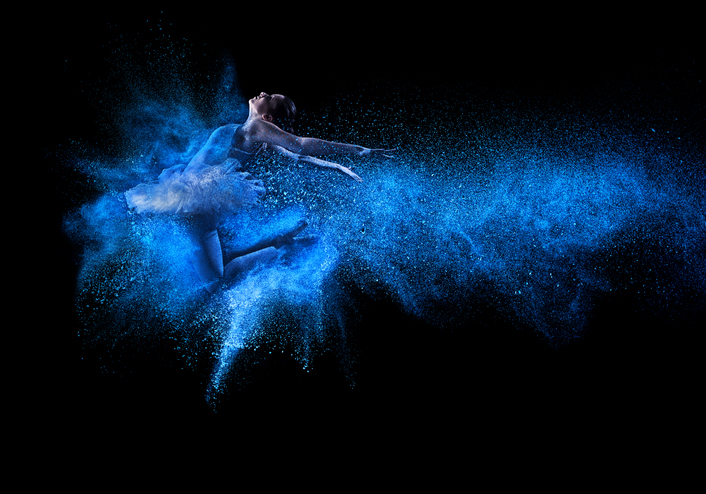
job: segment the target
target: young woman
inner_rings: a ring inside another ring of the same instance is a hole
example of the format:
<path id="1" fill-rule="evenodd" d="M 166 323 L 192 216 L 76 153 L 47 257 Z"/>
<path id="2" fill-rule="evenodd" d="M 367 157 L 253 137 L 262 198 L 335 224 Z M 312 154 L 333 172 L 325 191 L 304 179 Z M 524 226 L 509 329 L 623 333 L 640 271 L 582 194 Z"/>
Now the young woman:
<path id="1" fill-rule="evenodd" d="M 190 217 L 189 222 L 197 248 L 194 254 L 194 265 L 208 292 L 213 293 L 227 280 L 233 280 L 260 262 L 275 259 L 279 248 L 294 241 L 294 237 L 307 226 L 303 220 L 294 229 L 262 240 L 245 250 L 229 253 L 224 257 L 216 228 L 223 215 L 248 209 L 258 204 L 266 191 L 261 181 L 240 170 L 261 151 L 266 148 L 301 162 L 336 170 L 358 181 L 363 181 L 359 176 L 346 167 L 310 156 L 344 153 L 360 156 L 383 155 L 390 150 L 365 148 L 360 146 L 297 136 L 291 133 L 297 109 L 287 96 L 262 93 L 249 100 L 249 116 L 245 123 L 225 125 L 215 130 L 201 150 L 185 165 L 179 165 L 163 170 L 156 184 L 140 184 L 125 193 L 128 205 L 140 213 L 177 214 Z"/>

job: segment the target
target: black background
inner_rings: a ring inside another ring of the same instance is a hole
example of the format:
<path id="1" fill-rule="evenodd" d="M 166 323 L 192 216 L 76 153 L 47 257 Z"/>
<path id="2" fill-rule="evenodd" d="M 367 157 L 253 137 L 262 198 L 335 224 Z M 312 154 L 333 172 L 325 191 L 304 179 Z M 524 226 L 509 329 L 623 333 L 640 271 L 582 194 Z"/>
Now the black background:
<path id="1" fill-rule="evenodd" d="M 405 314 L 392 302 L 361 298 L 358 322 L 351 330 L 358 357 L 353 390 L 334 356 L 322 356 L 309 374 L 288 356 L 273 356 L 253 370 L 250 381 L 227 394 L 215 415 L 203 399 L 211 362 L 196 370 L 182 370 L 169 347 L 130 354 L 130 350 L 82 349 L 72 305 L 78 252 L 61 233 L 61 219 L 73 199 L 65 190 L 67 173 L 58 172 L 51 150 L 70 139 L 99 140 L 101 136 L 94 123 L 100 113 L 82 90 L 82 81 L 99 79 L 109 73 L 106 46 L 120 33 L 150 39 L 149 26 L 160 26 L 198 46 L 230 52 L 235 62 L 242 91 L 248 97 L 264 90 L 291 95 L 300 107 L 315 114 L 318 101 L 330 100 L 360 83 L 382 81 L 413 81 L 431 86 L 465 82 L 483 90 L 503 91 L 519 99 L 541 95 L 587 94 L 595 87 L 659 87 L 667 82 L 677 87 L 682 77 L 693 79 L 703 60 L 688 13 L 640 18 L 606 12 L 499 12 L 444 8 L 414 12 L 399 10 L 382 12 L 362 7 L 324 12 L 293 4 L 284 8 L 252 3 L 215 12 L 213 6 L 198 12 L 164 9 L 87 17 L 80 12 L 51 12 L 35 53 L 38 111 L 36 117 L 53 129 L 43 145 L 51 172 L 49 222 L 51 258 L 49 283 L 57 306 L 51 313 L 52 329 L 46 337 L 52 369 L 40 378 L 45 385 L 36 393 L 44 409 L 67 411 L 74 419 L 97 421 L 109 427 L 129 419 L 155 423 L 174 418 L 230 418 L 262 408 L 285 419 L 305 407 L 333 417 L 345 410 L 357 410 L 361 417 L 421 416 L 430 408 L 437 414 L 461 417 L 479 412 L 514 417 L 543 410 L 556 419 L 592 409 L 599 416 L 618 414 L 628 404 L 679 399 L 690 361 L 681 357 L 701 320 L 658 317 L 640 308 L 640 301 L 629 293 L 599 300 L 583 338 L 558 349 L 551 348 L 535 331 L 508 320 L 492 305 L 478 310 L 482 317 L 443 331 Z M 699 120 L 702 94 L 690 93 L 669 103 L 688 118 Z"/>

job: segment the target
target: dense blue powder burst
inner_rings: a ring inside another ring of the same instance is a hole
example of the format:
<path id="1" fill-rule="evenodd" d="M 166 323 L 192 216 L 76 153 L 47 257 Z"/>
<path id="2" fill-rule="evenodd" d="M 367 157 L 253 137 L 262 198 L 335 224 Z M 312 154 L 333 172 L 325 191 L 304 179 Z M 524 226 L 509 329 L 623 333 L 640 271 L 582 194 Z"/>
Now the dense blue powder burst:
<path id="1" fill-rule="evenodd" d="M 122 192 L 138 183 L 154 180 L 162 168 L 188 161 L 217 125 L 245 120 L 246 110 L 229 64 L 205 86 L 185 80 L 184 71 L 156 55 L 143 71 L 162 74 L 158 80 L 142 78 L 128 57 L 119 61 L 128 83 L 113 96 L 104 96 L 122 140 L 117 147 L 88 155 L 77 152 L 68 163 L 95 189 L 94 199 L 78 205 L 65 219 L 65 232 L 83 249 L 76 300 L 86 341 L 125 342 L 172 341 L 187 360 L 214 359 L 208 394 L 216 397 L 235 375 L 234 364 L 253 348 L 290 348 L 305 369 L 318 353 L 335 352 L 346 370 L 354 368 L 346 332 L 346 315 L 356 292 L 390 297 L 413 315 L 440 328 L 472 319 L 476 302 L 492 302 L 508 316 L 535 328 L 549 343 L 558 345 L 582 335 L 597 297 L 627 289 L 641 292 L 646 309 L 666 311 L 701 311 L 706 293 L 706 205 L 703 155 L 686 152 L 689 142 L 672 147 L 639 131 L 632 133 L 614 122 L 567 109 L 550 114 L 470 99 L 454 109 L 455 121 L 444 120 L 460 91 L 389 88 L 384 101 L 368 88 L 302 117 L 299 134 L 370 146 L 401 145 L 395 158 L 376 161 L 341 158 L 365 180 L 360 185 L 343 176 L 269 157 L 259 159 L 249 170 L 264 181 L 269 192 L 261 208 L 226 220 L 219 230 L 225 246 L 236 247 L 307 218 L 313 244 L 271 265 L 260 266 L 242 280 L 206 300 L 188 258 L 191 247 L 182 219 L 166 216 L 141 216 L 128 211 Z"/>

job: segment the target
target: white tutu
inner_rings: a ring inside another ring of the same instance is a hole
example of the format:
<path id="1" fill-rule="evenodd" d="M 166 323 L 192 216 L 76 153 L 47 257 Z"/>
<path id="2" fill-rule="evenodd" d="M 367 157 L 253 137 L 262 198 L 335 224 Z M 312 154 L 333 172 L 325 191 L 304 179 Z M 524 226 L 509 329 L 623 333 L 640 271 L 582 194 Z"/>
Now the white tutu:
<path id="1" fill-rule="evenodd" d="M 185 215 L 231 213 L 248 209 L 259 204 L 266 191 L 262 182 L 246 172 L 237 171 L 240 165 L 236 160 L 230 159 L 220 165 L 205 167 L 193 173 L 184 174 L 187 165 L 178 165 L 165 169 L 158 178 L 158 182 L 153 184 L 140 184 L 124 193 L 128 206 L 140 213 L 153 213 Z"/>

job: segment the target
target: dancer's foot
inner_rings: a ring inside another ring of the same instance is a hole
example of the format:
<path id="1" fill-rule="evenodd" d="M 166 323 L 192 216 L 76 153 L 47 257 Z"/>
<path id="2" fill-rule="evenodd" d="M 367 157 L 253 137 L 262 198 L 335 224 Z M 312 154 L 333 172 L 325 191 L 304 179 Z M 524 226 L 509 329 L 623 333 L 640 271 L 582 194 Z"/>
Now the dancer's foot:
<path id="1" fill-rule="evenodd" d="M 309 224 L 304 220 L 300 220 L 295 227 L 291 230 L 278 235 L 273 238 L 272 244 L 275 248 L 279 249 L 285 245 L 290 245 L 294 242 L 294 238 L 306 228 Z"/>
<path id="2" fill-rule="evenodd" d="M 315 235 L 307 235 L 305 236 L 301 236 L 293 239 L 292 243 L 290 244 L 293 249 L 300 248 L 308 247 L 312 245 L 317 242 L 319 237 Z"/>
<path id="3" fill-rule="evenodd" d="M 319 241 L 319 237 L 315 235 L 307 235 L 305 236 L 301 236 L 293 239 L 291 243 L 284 246 L 278 250 L 281 259 L 286 265 L 291 264 L 296 257 L 305 249 L 310 247 Z"/>

